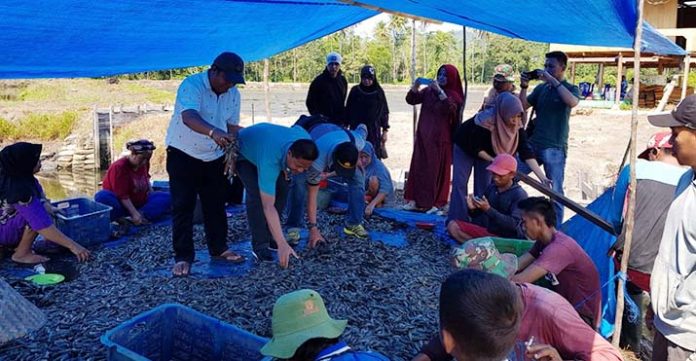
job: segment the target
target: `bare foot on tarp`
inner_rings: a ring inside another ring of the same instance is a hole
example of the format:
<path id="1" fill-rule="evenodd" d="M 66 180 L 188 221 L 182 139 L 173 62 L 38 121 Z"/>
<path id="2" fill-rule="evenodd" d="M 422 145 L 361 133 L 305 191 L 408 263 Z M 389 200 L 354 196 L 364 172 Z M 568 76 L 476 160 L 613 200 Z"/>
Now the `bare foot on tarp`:
<path id="1" fill-rule="evenodd" d="M 13 262 L 20 264 L 29 265 L 33 265 L 49 261 L 49 258 L 30 252 L 23 254 L 18 254 L 16 251 L 11 258 Z"/>
<path id="2" fill-rule="evenodd" d="M 176 262 L 172 270 L 172 274 L 176 277 L 182 277 L 187 276 L 190 274 L 190 270 L 191 266 L 189 262 L 183 261 L 178 261 L 180 262 Z"/>
<path id="3" fill-rule="evenodd" d="M 227 250 L 218 256 L 211 257 L 215 260 L 220 261 L 225 261 L 233 264 L 237 264 L 245 262 L 246 258 L 230 250 Z"/>

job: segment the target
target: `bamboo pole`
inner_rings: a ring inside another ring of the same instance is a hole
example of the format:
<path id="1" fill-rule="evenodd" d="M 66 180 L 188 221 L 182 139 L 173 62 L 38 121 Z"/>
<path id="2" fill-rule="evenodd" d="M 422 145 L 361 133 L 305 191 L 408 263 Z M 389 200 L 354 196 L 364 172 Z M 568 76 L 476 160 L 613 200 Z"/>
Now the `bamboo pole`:
<path id="1" fill-rule="evenodd" d="M 266 114 L 266 119 L 268 123 L 272 122 L 271 112 L 270 107 L 269 73 L 269 59 L 265 57 L 264 62 L 264 66 L 263 77 L 264 85 L 263 90 L 264 88 L 264 102 Z"/>
<path id="2" fill-rule="evenodd" d="M 411 83 L 415 82 L 416 76 L 416 20 L 412 18 L 412 24 L 411 47 L 411 69 L 410 67 Z M 415 139 L 416 128 L 417 118 L 417 109 L 415 105 L 413 105 L 413 114 L 412 129 L 413 139 Z"/>
<path id="3" fill-rule="evenodd" d="M 680 99 L 683 100 L 687 95 L 688 81 L 689 73 L 691 58 L 689 53 L 687 53 L 687 54 L 684 58 L 684 76 L 682 82 L 681 96 Z"/>
<path id="4" fill-rule="evenodd" d="M 638 4 L 636 31 L 634 47 L 634 80 L 631 125 L 630 158 L 630 176 L 629 195 L 627 212 L 624 224 L 625 239 L 622 258 L 621 262 L 620 271 L 625 274 L 628 267 L 628 262 L 630 255 L 634 224 L 635 213 L 636 187 L 637 140 L 639 91 L 640 79 L 640 58 L 644 4 L 643 0 L 637 0 Z M 619 278 L 618 283 L 616 312 L 615 319 L 615 328 L 612 340 L 612 344 L 616 347 L 619 347 L 623 316 L 624 306 L 624 290 L 625 282 L 623 278 Z"/>
<path id="5" fill-rule="evenodd" d="M 623 53 L 619 52 L 617 63 L 617 67 L 616 88 L 616 92 L 614 102 L 614 106 L 617 110 L 620 108 L 621 96 L 622 79 L 623 71 Z"/>

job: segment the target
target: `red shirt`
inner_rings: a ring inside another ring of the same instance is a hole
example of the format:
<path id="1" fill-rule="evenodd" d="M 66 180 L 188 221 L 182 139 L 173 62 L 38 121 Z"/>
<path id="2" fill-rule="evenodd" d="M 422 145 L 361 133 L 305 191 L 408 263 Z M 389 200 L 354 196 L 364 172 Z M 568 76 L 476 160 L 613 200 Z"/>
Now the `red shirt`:
<path id="1" fill-rule="evenodd" d="M 534 335 L 534 344 L 549 344 L 555 348 L 564 360 L 622 360 L 620 353 L 606 340 L 588 326 L 579 316 L 572 306 L 562 297 L 557 293 L 541 287 L 529 284 L 518 284 L 524 305 L 524 310 L 517 340 L 527 341 Z"/>
<path id="2" fill-rule="evenodd" d="M 136 208 L 140 208 L 146 203 L 148 192 L 150 188 L 149 162 L 142 165 L 135 171 L 126 156 L 111 164 L 103 181 L 103 189 L 111 191 L 120 199 L 130 199 L 133 204 Z"/>
<path id="3" fill-rule="evenodd" d="M 599 326 L 601 319 L 601 301 L 602 295 L 600 287 L 599 275 L 596 266 L 583 249 L 571 238 L 558 230 L 550 244 L 544 246 L 541 242 L 537 241 L 529 252 L 536 259 L 533 264 L 548 271 L 546 278 L 552 283 L 553 289 L 565 298 L 576 308 L 578 313 L 594 320 L 595 328 Z"/>

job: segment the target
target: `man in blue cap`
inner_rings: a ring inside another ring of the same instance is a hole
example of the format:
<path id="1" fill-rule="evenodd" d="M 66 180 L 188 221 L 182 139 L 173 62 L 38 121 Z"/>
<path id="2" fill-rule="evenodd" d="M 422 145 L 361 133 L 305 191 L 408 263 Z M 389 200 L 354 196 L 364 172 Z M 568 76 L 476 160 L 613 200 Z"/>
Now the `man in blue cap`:
<path id="1" fill-rule="evenodd" d="M 177 92 L 175 107 L 165 140 L 167 151 L 167 171 L 169 175 L 173 218 L 172 232 L 176 263 L 172 271 L 175 276 L 184 276 L 189 274 L 191 265 L 194 260 L 193 225 L 193 212 L 197 196 L 202 205 L 207 243 L 211 256 L 233 263 L 240 263 L 244 261 L 243 257 L 227 249 L 226 241 L 227 233 L 227 223 L 224 200 L 219 194 L 226 186 L 224 158 L 225 148 L 230 144 L 239 128 L 240 114 L 240 95 L 236 85 L 244 83 L 244 63 L 239 55 L 229 52 L 224 52 L 217 56 L 209 69 L 203 72 L 189 76 L 181 84 Z"/>

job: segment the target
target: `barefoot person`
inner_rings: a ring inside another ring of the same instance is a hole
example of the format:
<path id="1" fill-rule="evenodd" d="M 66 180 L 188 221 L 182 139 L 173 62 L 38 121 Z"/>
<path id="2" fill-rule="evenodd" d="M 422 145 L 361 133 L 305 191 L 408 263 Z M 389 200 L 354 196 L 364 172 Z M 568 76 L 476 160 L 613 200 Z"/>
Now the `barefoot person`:
<path id="1" fill-rule="evenodd" d="M 167 171 L 169 175 L 173 218 L 172 226 L 173 244 L 176 262 L 172 271 L 175 276 L 183 276 L 188 275 L 195 256 L 193 237 L 193 214 L 197 196 L 200 200 L 203 212 L 206 238 L 210 255 L 220 260 L 232 263 L 242 263 L 244 258 L 228 249 L 226 244 L 227 230 L 227 223 L 224 200 L 220 195 L 226 187 L 226 179 L 224 173 L 224 151 L 233 139 L 233 133 L 237 132 L 240 118 L 240 95 L 236 85 L 245 83 L 243 75 L 244 67 L 243 61 L 236 53 L 224 52 L 218 56 L 208 70 L 188 77 L 181 83 L 177 92 L 174 112 L 167 133 L 165 141 L 167 148 Z"/>
<path id="2" fill-rule="evenodd" d="M 43 198 L 43 190 L 34 176 L 41 168 L 40 156 L 42 145 L 20 142 L 6 147 L 0 151 L 0 248 L 14 248 L 14 252 L 11 258 L 14 262 L 24 264 L 35 264 L 48 261 L 48 258 L 32 253 L 32 245 L 39 233 L 48 240 L 67 248 L 81 261 L 86 261 L 90 256 L 90 252 L 57 229 L 49 215 L 56 210 Z"/>

